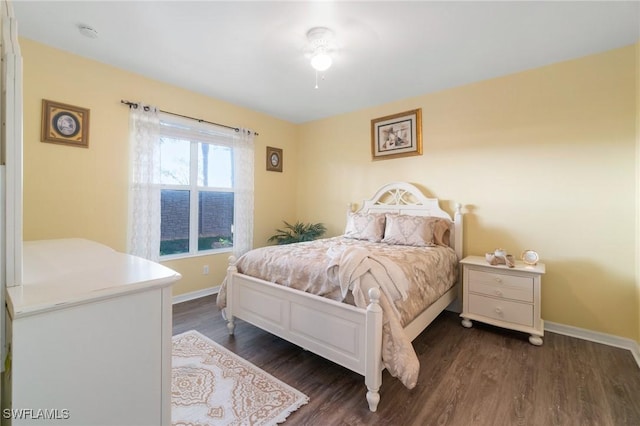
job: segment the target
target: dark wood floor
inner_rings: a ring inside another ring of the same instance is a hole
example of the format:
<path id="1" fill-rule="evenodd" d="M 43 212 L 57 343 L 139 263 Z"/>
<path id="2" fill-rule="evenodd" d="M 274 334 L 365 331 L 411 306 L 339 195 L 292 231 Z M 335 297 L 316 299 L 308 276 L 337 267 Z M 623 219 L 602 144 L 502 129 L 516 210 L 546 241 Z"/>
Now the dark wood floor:
<path id="1" fill-rule="evenodd" d="M 380 405 L 376 413 L 370 413 L 366 401 L 363 377 L 315 355 L 242 321 L 238 321 L 235 336 L 230 336 L 215 304 L 215 295 L 174 305 L 173 334 L 195 329 L 310 397 L 310 402 L 288 417 L 287 425 L 588 425 L 640 425 L 640 369 L 629 351 L 552 333 L 545 333 L 544 346 L 536 347 L 528 343 L 528 336 L 476 323 L 472 329 L 463 329 L 456 314 L 444 311 L 413 343 L 422 365 L 417 387 L 409 391 L 396 379 L 384 371 Z"/>

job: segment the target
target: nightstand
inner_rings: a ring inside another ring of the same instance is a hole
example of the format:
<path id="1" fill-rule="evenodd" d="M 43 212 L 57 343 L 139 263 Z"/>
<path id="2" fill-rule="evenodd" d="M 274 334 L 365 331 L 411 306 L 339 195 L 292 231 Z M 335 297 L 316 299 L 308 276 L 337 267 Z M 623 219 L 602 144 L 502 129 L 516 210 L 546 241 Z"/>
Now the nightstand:
<path id="1" fill-rule="evenodd" d="M 460 262 L 463 266 L 463 311 L 460 315 L 464 327 L 471 328 L 473 320 L 530 334 L 529 342 L 534 345 L 542 345 L 542 338 L 544 334 L 544 322 L 541 318 L 541 277 L 545 272 L 545 265 L 540 263 L 533 266 L 517 261 L 514 268 L 510 268 L 504 265 L 490 265 L 482 256 L 468 256 Z"/>

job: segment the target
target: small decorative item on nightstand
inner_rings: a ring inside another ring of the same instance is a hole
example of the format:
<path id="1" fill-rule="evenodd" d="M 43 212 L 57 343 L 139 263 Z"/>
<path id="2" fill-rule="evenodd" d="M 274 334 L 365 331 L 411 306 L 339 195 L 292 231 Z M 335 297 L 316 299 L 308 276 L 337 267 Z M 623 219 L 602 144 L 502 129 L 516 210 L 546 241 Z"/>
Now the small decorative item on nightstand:
<path id="1" fill-rule="evenodd" d="M 485 257 L 479 256 L 468 256 L 460 262 L 463 266 L 463 300 L 462 325 L 468 328 L 472 327 L 471 319 L 489 324 L 523 332 L 530 334 L 529 343 L 538 346 L 543 344 L 542 338 L 544 334 L 544 322 L 541 317 L 541 277 L 545 272 L 545 265 L 540 263 L 533 265 L 518 261 L 511 269 L 505 265 L 492 265 L 487 263 Z"/>
<path id="2" fill-rule="evenodd" d="M 539 259 L 538 253 L 532 250 L 525 250 L 521 255 L 521 259 L 526 265 L 535 266 L 537 263 Z"/>
<path id="3" fill-rule="evenodd" d="M 485 258 L 488 263 L 492 265 L 505 265 L 511 268 L 515 265 L 514 261 L 513 256 L 507 254 L 507 251 L 501 248 L 497 248 L 494 252 L 485 254 Z"/>

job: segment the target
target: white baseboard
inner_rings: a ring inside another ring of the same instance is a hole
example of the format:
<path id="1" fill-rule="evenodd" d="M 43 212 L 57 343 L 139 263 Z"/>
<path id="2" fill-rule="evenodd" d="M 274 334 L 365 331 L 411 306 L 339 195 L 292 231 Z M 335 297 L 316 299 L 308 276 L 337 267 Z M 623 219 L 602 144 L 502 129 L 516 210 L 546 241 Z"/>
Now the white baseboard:
<path id="1" fill-rule="evenodd" d="M 639 368 L 640 366 L 640 345 L 634 340 L 617 336 L 566 325 L 545 321 L 545 331 L 551 332 L 590 341 L 607 345 L 624 349 L 630 350 Z"/>
<path id="2" fill-rule="evenodd" d="M 196 291 L 178 295 L 173 297 L 173 304 L 180 303 L 215 294 L 219 293 L 220 286 L 214 286 L 216 287 L 211 287 Z"/>

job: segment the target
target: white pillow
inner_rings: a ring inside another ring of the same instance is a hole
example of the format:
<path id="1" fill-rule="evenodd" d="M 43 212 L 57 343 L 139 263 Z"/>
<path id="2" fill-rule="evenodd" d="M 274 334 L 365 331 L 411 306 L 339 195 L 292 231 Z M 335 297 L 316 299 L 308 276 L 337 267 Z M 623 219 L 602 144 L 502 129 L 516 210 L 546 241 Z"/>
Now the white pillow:
<path id="1" fill-rule="evenodd" d="M 344 235 L 346 237 L 355 239 L 366 240 L 374 242 L 380 242 L 383 237 L 385 229 L 385 214 L 367 213 L 349 213 Z"/>

